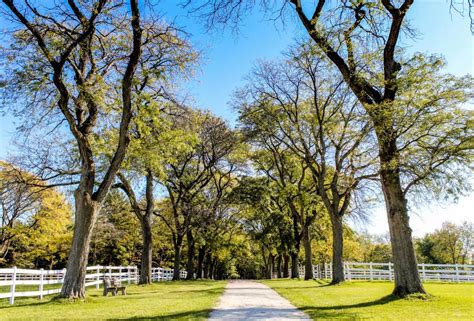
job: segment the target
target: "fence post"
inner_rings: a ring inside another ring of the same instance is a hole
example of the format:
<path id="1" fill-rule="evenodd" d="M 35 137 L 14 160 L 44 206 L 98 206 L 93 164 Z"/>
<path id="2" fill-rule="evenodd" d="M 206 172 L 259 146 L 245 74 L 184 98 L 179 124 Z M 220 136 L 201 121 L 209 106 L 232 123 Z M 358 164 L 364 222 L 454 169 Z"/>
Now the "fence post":
<path id="1" fill-rule="evenodd" d="M 122 279 L 122 266 L 119 266 L 119 280 L 121 283 Z"/>
<path id="2" fill-rule="evenodd" d="M 422 268 L 422 281 L 424 282 L 426 279 L 426 275 L 425 264 L 423 263 L 421 264 Z"/>
<path id="3" fill-rule="evenodd" d="M 40 279 L 39 292 L 40 290 L 39 299 L 41 300 L 43 299 L 43 295 L 44 281 L 44 270 L 42 267 L 40 270 Z"/>
<path id="4" fill-rule="evenodd" d="M 99 289 L 100 285 L 100 267 L 98 264 L 96 267 L 96 289 Z"/>
<path id="5" fill-rule="evenodd" d="M 390 262 L 388 263 L 389 275 L 389 280 L 392 281 L 392 263 Z"/>
<path id="6" fill-rule="evenodd" d="M 16 279 L 16 274 L 17 274 L 16 270 L 17 270 L 16 266 L 13 267 L 12 279 L 11 288 L 10 287 L 11 293 L 10 300 L 10 304 L 14 304 L 15 287 Z"/>
<path id="7" fill-rule="evenodd" d="M 131 282 L 131 271 L 130 266 L 127 266 L 127 274 L 128 284 L 132 283 Z"/>
<path id="8" fill-rule="evenodd" d="M 62 284 L 64 283 L 66 271 L 66 268 L 63 268 L 62 271 L 61 287 L 62 289 Z"/>
<path id="9" fill-rule="evenodd" d="M 139 274 L 138 267 L 135 266 L 134 268 L 135 272 L 135 283 L 138 284 L 139 282 Z"/>
<path id="10" fill-rule="evenodd" d="M 372 282 L 373 278 L 373 272 L 372 267 L 373 269 L 372 264 L 372 262 L 369 263 L 369 269 L 370 279 Z"/>
<path id="11" fill-rule="evenodd" d="M 455 264 L 456 278 L 457 282 L 461 281 L 460 280 L 459 272 L 458 268 L 458 264 Z"/>

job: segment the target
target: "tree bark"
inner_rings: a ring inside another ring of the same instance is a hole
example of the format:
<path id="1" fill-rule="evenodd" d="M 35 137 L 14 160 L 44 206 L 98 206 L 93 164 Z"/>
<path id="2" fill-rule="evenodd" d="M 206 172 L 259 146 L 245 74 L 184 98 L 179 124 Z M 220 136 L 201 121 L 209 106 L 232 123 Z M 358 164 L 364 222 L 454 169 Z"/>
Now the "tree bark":
<path id="1" fill-rule="evenodd" d="M 152 252 L 153 246 L 151 216 L 145 215 L 147 216 L 142 217 L 141 221 L 143 242 L 142 249 L 142 256 L 140 276 L 139 284 L 151 284 L 152 280 Z"/>
<path id="2" fill-rule="evenodd" d="M 395 287 L 393 294 L 401 297 L 415 293 L 426 293 L 419 277 L 416 258 L 412 240 L 412 232 L 409 223 L 407 204 L 401 185 L 400 178 L 396 143 L 395 139 L 383 140 L 380 148 L 381 168 L 381 178 L 383 191 L 386 205 L 390 234 L 394 268 Z"/>
<path id="3" fill-rule="evenodd" d="M 75 221 L 73 238 L 67 265 L 67 272 L 65 276 L 60 296 L 72 299 L 85 297 L 85 278 L 87 270 L 88 258 L 90 247 L 90 243 L 95 222 L 101 207 L 101 203 L 91 199 L 91 195 L 78 189 L 75 193 Z"/>
<path id="4" fill-rule="evenodd" d="M 299 278 L 299 254 L 294 252 L 292 253 L 291 254 L 291 278 Z"/>
<path id="5" fill-rule="evenodd" d="M 208 279 L 210 276 L 210 271 L 212 260 L 211 252 L 206 253 L 205 262 L 203 274 L 203 278 Z"/>
<path id="6" fill-rule="evenodd" d="M 186 280 L 190 280 L 194 279 L 194 266 L 195 248 L 195 244 L 193 236 L 191 230 L 188 230 L 186 236 L 187 234 L 187 244 L 188 248 L 187 259 L 187 273 Z"/>
<path id="7" fill-rule="evenodd" d="M 181 255 L 181 251 L 183 239 L 183 236 L 179 233 L 177 233 L 176 238 L 174 242 L 174 261 L 173 276 L 173 280 L 180 280 L 180 271 Z"/>
<path id="8" fill-rule="evenodd" d="M 215 278 L 215 271 L 217 260 L 218 259 L 212 259 L 210 266 L 209 272 L 209 276 L 213 281 Z"/>
<path id="9" fill-rule="evenodd" d="M 282 254 L 278 255 L 277 264 L 277 278 L 281 278 L 283 277 L 282 264 L 282 255 L 280 255 Z"/>
<path id="10" fill-rule="evenodd" d="M 332 279 L 331 284 L 338 284 L 345 281 L 344 275 L 343 262 L 343 231 L 342 216 L 335 214 L 331 214 L 332 232 L 333 236 L 332 261 Z"/>
<path id="11" fill-rule="evenodd" d="M 198 251 L 198 262 L 197 267 L 196 276 L 198 279 L 203 278 L 203 266 L 205 254 L 205 247 L 203 246 L 201 246 Z"/>
<path id="12" fill-rule="evenodd" d="M 268 256 L 267 267 L 267 277 L 268 279 L 272 279 L 273 273 L 274 261 L 274 257 L 270 252 Z"/>
<path id="13" fill-rule="evenodd" d="M 305 253 L 305 274 L 304 279 L 307 280 L 312 280 L 313 278 L 312 256 L 311 241 L 310 235 L 309 228 L 306 224 L 303 228 L 303 241 Z"/>
<path id="14" fill-rule="evenodd" d="M 284 257 L 283 272 L 283 278 L 288 278 L 289 276 L 289 271 L 290 259 L 289 255 L 285 253 Z"/>

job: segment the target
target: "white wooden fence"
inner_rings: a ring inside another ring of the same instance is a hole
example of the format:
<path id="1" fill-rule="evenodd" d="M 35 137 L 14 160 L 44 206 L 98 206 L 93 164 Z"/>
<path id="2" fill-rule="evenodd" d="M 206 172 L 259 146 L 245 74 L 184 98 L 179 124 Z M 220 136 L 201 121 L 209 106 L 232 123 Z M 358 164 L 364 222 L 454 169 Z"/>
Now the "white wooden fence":
<path id="1" fill-rule="evenodd" d="M 10 303 L 13 304 L 16 297 L 37 297 L 41 299 L 46 295 L 60 293 L 66 270 L 45 270 L 21 269 L 14 267 L 15 268 L 0 269 L 0 299 L 8 298 Z M 139 279 L 139 269 L 135 266 L 89 266 L 87 270 L 85 281 L 85 287 L 94 286 L 98 289 L 100 285 L 105 277 L 114 277 L 118 279 L 122 282 L 137 283 Z M 152 269 L 152 281 L 165 281 L 172 280 L 174 270 L 157 267 Z M 28 291 L 18 291 L 16 286 L 24 286 L 28 286 Z M 180 277 L 185 280 L 187 271 L 180 271 Z M 32 290 L 35 286 L 38 290 Z M 8 291 L 1 290 L 6 288 Z"/>
<path id="2" fill-rule="evenodd" d="M 426 281 L 464 282 L 474 282 L 474 265 L 446 264 L 418 264 L 418 268 L 421 280 Z M 393 267 L 393 263 L 371 263 L 349 262 L 344 262 L 344 272 L 346 280 L 393 280 L 394 276 Z M 328 279 L 332 278 L 332 263 L 323 263 L 325 264 L 313 265 L 313 274 L 314 278 L 324 279 Z M 301 265 L 299 272 L 300 279 L 304 277 L 305 268 Z"/>

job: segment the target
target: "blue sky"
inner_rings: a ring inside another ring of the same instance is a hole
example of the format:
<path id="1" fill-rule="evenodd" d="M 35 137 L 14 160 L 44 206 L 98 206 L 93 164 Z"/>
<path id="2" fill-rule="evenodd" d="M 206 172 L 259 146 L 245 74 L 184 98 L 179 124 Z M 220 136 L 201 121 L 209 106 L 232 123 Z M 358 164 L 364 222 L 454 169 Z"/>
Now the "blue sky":
<path id="1" fill-rule="evenodd" d="M 187 17 L 186 12 L 175 5 L 180 1 L 172 0 L 160 0 L 160 10 L 170 21 L 174 20 L 184 29 L 191 33 L 191 41 L 204 52 L 203 62 L 194 79 L 185 88 L 200 107 L 209 109 L 233 123 L 236 116 L 228 105 L 233 90 L 243 84 L 243 79 L 258 59 L 277 59 L 282 51 L 302 32 L 299 24 L 289 18 L 284 27 L 280 22 L 267 19 L 257 10 L 242 22 L 238 34 L 230 30 L 207 33 L 200 22 L 192 17 Z M 468 19 L 460 16 L 456 13 L 449 13 L 448 0 L 437 0 L 431 1 L 417 0 L 408 14 L 412 24 L 420 33 L 416 41 L 408 41 L 404 44 L 410 46 L 408 50 L 442 54 L 448 62 L 447 71 L 459 75 L 474 73 L 473 37 L 470 32 Z M 464 220 L 472 220 L 468 213 L 474 211 L 474 194 L 469 197 L 464 198 L 457 204 L 442 207 L 432 203 L 429 208 L 418 209 L 411 219 L 414 234 L 420 235 L 438 228 L 445 219 L 458 223 Z M 0 116 L 0 159 L 12 151 L 11 139 L 14 135 L 14 120 L 7 116 Z M 385 233 L 388 229 L 383 206 L 375 209 L 371 224 L 367 229 L 373 233 Z"/>

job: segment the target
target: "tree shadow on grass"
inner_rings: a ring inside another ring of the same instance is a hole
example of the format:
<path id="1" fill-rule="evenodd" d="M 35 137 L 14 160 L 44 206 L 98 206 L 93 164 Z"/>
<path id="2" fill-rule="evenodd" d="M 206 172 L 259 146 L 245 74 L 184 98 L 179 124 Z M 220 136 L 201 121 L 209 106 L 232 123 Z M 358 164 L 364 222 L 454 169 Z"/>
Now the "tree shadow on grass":
<path id="1" fill-rule="evenodd" d="M 107 319 L 108 321 L 117 320 L 142 320 L 140 321 L 149 320 L 196 320 L 203 319 L 201 320 L 207 319 L 212 310 L 213 309 L 203 309 L 201 310 L 187 311 L 176 313 L 172 313 L 160 316 L 152 316 L 121 318 L 111 318 Z"/>
<path id="2" fill-rule="evenodd" d="M 363 302 L 347 305 L 316 306 L 304 306 L 299 308 L 308 314 L 312 317 L 317 319 L 322 318 L 338 319 L 347 320 L 357 320 L 361 317 L 356 313 L 344 312 L 344 310 L 348 309 L 370 307 L 374 306 L 387 304 L 394 301 L 400 300 L 400 298 L 396 296 L 392 295 L 388 295 L 373 301 Z"/>

